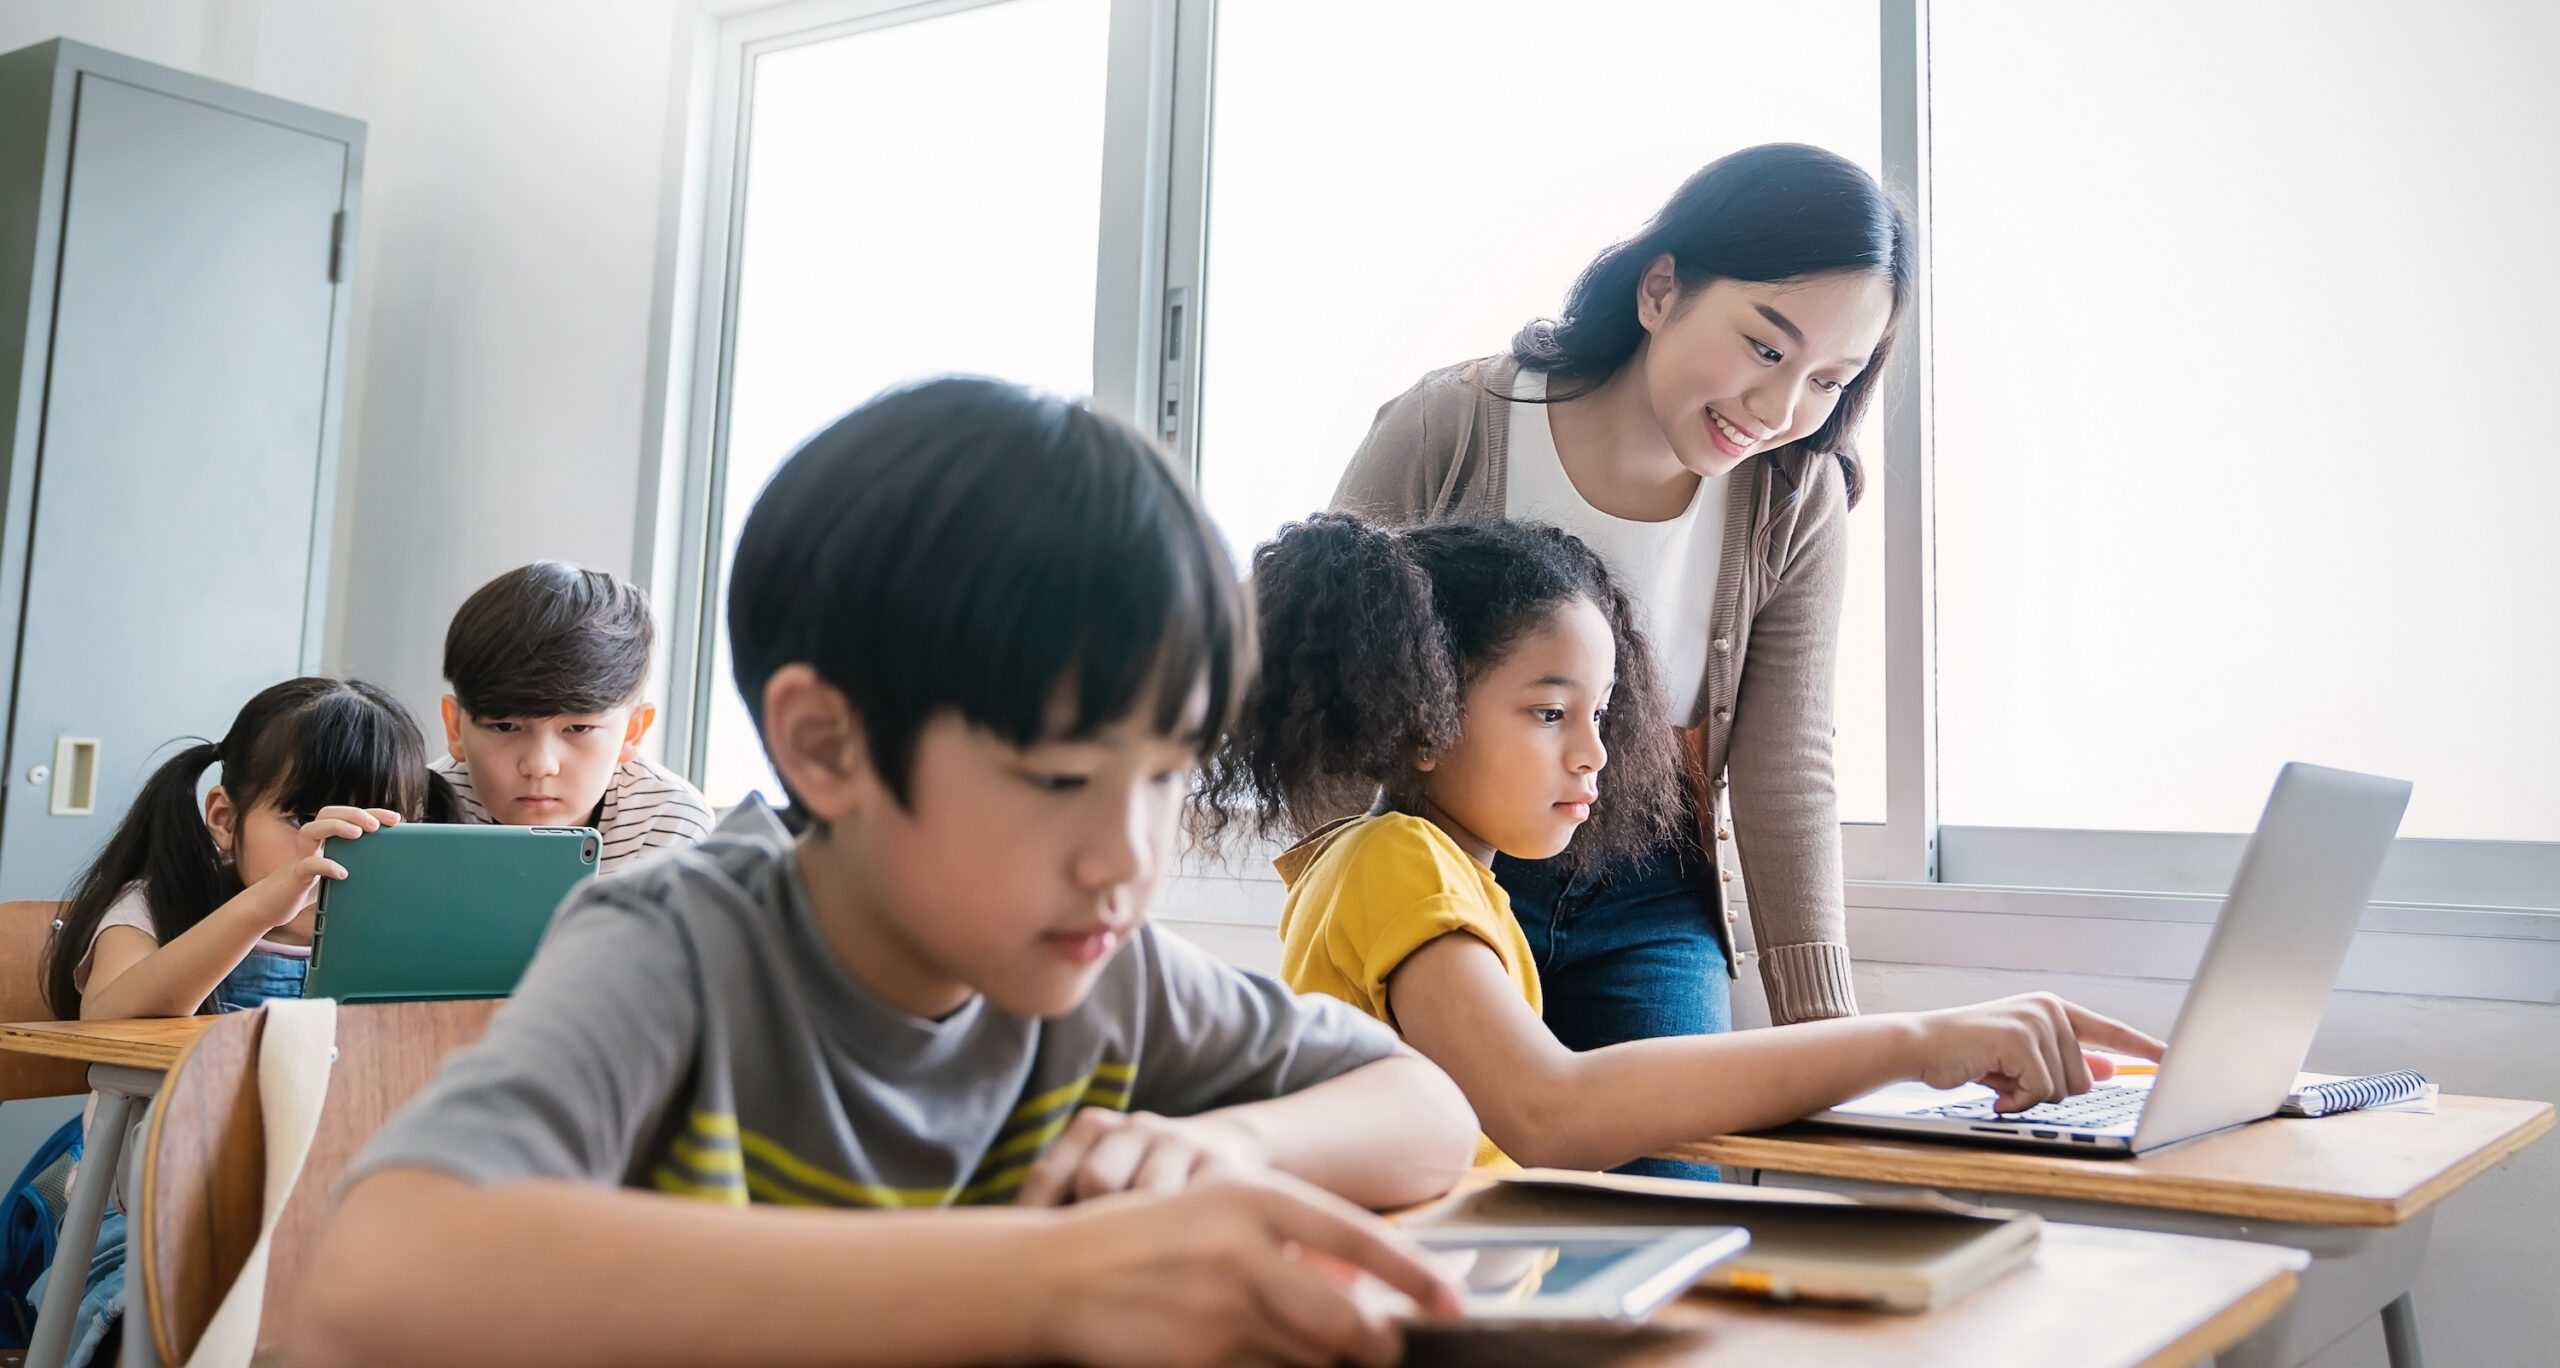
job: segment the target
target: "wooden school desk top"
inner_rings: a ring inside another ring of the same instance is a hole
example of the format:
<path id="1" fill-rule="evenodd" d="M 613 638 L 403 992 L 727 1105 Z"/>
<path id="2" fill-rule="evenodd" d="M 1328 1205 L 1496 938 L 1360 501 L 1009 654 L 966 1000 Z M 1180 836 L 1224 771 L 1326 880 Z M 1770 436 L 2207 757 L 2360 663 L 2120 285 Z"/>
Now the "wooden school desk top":
<path id="1" fill-rule="evenodd" d="M 2548 1103 L 2445 1095 L 2433 1115 L 2386 1111 L 2352 1112 L 2320 1118 L 2272 1118 L 2127 1159 L 2113 1159 L 1834 1132 L 1803 1126 L 1716 1138 L 1666 1150 L 1666 1157 L 1809 1175 L 1937 1188 L 2041 1196 L 2332 1226 L 2391 1226 L 2405 1221 L 2554 1128 L 2554 1108 Z"/>
<path id="2" fill-rule="evenodd" d="M 164 1071 L 168 1070 L 213 1018 L 197 1016 L 185 1018 L 38 1022 L 0 1024 L 0 1051 Z"/>
<path id="3" fill-rule="evenodd" d="M 1695 1292 L 1665 1307 L 1643 1331 L 1594 1333 L 1508 1331 L 1498 1334 L 1413 1335 L 1405 1361 L 1410 1368 L 1448 1368 L 1529 1362 L 1579 1368 L 1976 1368 L 2030 1345 L 2065 1346 L 2073 1368 L 2184 1368 L 2230 1347 L 2263 1324 L 2293 1293 L 2307 1256 L 2296 1250 L 2242 1242 L 2048 1223 L 2035 1260 L 1943 1308 L 1913 1315 L 1762 1303 Z"/>

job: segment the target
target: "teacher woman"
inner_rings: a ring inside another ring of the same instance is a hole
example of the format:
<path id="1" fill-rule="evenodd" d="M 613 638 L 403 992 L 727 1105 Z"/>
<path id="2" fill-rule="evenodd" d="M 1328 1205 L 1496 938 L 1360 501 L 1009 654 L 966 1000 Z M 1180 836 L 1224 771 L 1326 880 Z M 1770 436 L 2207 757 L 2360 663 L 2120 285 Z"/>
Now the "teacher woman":
<path id="1" fill-rule="evenodd" d="M 1638 235 L 1603 252 L 1576 280 L 1560 318 L 1522 328 L 1506 353 L 1433 372 L 1382 408 L 1336 494 L 1333 507 L 1390 523 L 1507 517 L 1558 524 L 1600 552 L 1641 603 L 1689 752 L 1693 816 L 1673 842 L 1634 862 L 1575 870 L 1569 862 L 1497 860 L 1495 871 L 1535 952 L 1551 1030 L 1577 1051 L 1634 1039 L 1730 1029 L 1729 977 L 1739 974 L 1727 896 L 1738 842 L 1771 1010 L 1779 1023 L 1855 1014 L 1845 935 L 1833 755 L 1835 664 L 1846 569 L 1847 519 L 1864 482 L 1849 441 L 1870 401 L 1914 284 L 1911 227 L 1896 203 L 1856 164 L 1811 146 L 1764 145 L 1722 157 L 1692 176 Z"/>

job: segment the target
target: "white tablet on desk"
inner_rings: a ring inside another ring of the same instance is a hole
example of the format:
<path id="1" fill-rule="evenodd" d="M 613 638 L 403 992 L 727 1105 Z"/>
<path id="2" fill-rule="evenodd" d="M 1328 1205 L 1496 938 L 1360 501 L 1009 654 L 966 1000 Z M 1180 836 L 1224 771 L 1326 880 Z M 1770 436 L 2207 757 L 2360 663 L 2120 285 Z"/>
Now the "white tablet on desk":
<path id="1" fill-rule="evenodd" d="M 1403 1233 L 1446 1260 L 1443 1273 L 1465 1293 L 1466 1323 L 1537 1324 L 1636 1324 L 1695 1283 L 1708 1268 L 1746 1248 L 1750 1233 L 1739 1227 L 1452 1226 L 1408 1228 Z"/>

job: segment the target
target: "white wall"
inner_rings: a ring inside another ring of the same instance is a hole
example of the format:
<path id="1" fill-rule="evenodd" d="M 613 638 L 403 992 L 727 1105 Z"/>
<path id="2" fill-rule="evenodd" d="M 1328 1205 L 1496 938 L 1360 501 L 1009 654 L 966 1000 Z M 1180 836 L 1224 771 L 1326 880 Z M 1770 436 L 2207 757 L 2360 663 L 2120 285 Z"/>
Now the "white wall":
<path id="1" fill-rule="evenodd" d="M 429 715 L 440 692 L 443 629 L 461 599 L 492 575 L 535 558 L 565 559 L 624 574 L 631 572 L 663 159 L 674 79 L 679 11 L 665 0 L 384 0 L 376 5 L 366 117 L 371 124 L 354 365 L 362 402 L 349 405 L 352 484 L 342 520 L 331 663 L 394 688 Z"/>
<path id="2" fill-rule="evenodd" d="M 219 0 L 11 0 L 0 8 L 0 53 L 55 38 L 68 38 L 195 73 L 231 80 L 219 72 L 232 69 L 236 56 L 235 26 Z"/>
<path id="3" fill-rule="evenodd" d="M 492 575 L 533 558 L 556 558 L 631 573 L 666 146 L 695 5 L 672 0 L 11 0 L 0 6 L 0 51 L 59 35 L 363 119 L 368 124 L 327 665 L 395 688 L 434 726 L 443 629 L 461 598 Z"/>

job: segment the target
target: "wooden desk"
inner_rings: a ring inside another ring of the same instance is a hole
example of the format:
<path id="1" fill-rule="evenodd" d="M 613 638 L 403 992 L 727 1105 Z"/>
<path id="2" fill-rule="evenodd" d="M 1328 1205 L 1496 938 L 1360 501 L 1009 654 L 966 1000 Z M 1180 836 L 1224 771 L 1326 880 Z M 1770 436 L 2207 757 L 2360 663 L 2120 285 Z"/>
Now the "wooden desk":
<path id="1" fill-rule="evenodd" d="M 2315 1119 L 2271 1119 L 2127 1159 L 2106 1159 L 1826 1132 L 1807 1126 L 1718 1138 L 1668 1151 L 1672 1157 L 1775 1171 L 1910 1185 L 2044 1196 L 2328 1226 L 2393 1226 L 2405 1223 L 2448 1194 L 2553 1129 L 2555 1109 L 2548 1103 L 2445 1095 L 2435 1116 L 2392 1112 L 2355 1112 Z"/>
<path id="2" fill-rule="evenodd" d="M 2260 1326 L 2290 1298 L 2307 1255 L 2272 1246 L 2050 1223 L 2033 1262 L 1938 1311 L 1912 1315 L 1767 1304 L 1696 1293 L 1664 1309 L 1644 1332 L 1599 1334 L 1415 1335 L 1406 1359 L 1415 1368 L 1524 1362 L 1592 1368 L 1850 1368 L 1970 1368 L 2032 1344 L 2066 1347 L 2074 1368 L 2183 1368 L 2222 1352 Z"/>
<path id="3" fill-rule="evenodd" d="M 2270 1119 L 2127 1160 L 1826 1132 L 1806 1126 L 1717 1138 L 1668 1150 L 1665 1156 L 1763 1170 L 1789 1185 L 1871 1193 L 1887 1187 L 1929 1187 L 1967 1200 L 2038 1210 L 2051 1220 L 2283 1244 L 2312 1253 L 2300 1298 L 2223 1360 L 2230 1368 L 2290 1368 L 2378 1313 L 2394 1368 L 2415 1368 L 2421 1359 L 2411 1290 L 2422 1262 L 2434 1203 L 2553 1129 L 2555 1112 L 2549 1103 L 2444 1096 L 2435 1115 L 2364 1111 L 2317 1119 Z"/>
<path id="4" fill-rule="evenodd" d="M 185 1018 L 0 1024 L 0 1052 L 56 1058 L 166 1072 L 213 1019 L 205 1015 Z"/>
<path id="5" fill-rule="evenodd" d="M 98 1094 L 81 1161 L 87 1180 L 74 1183 L 56 1251 L 55 1264 L 66 1270 L 87 1270 L 103 1218 L 107 1193 L 125 1183 L 127 1142 L 134 1101 L 155 1096 L 161 1079 L 213 1019 L 202 1017 L 74 1022 L 31 1022 L 0 1025 L 0 1052 L 88 1062 L 88 1083 Z M 25 1362 L 29 1368 L 56 1368 L 65 1359 L 85 1275 L 49 1279 Z"/>

